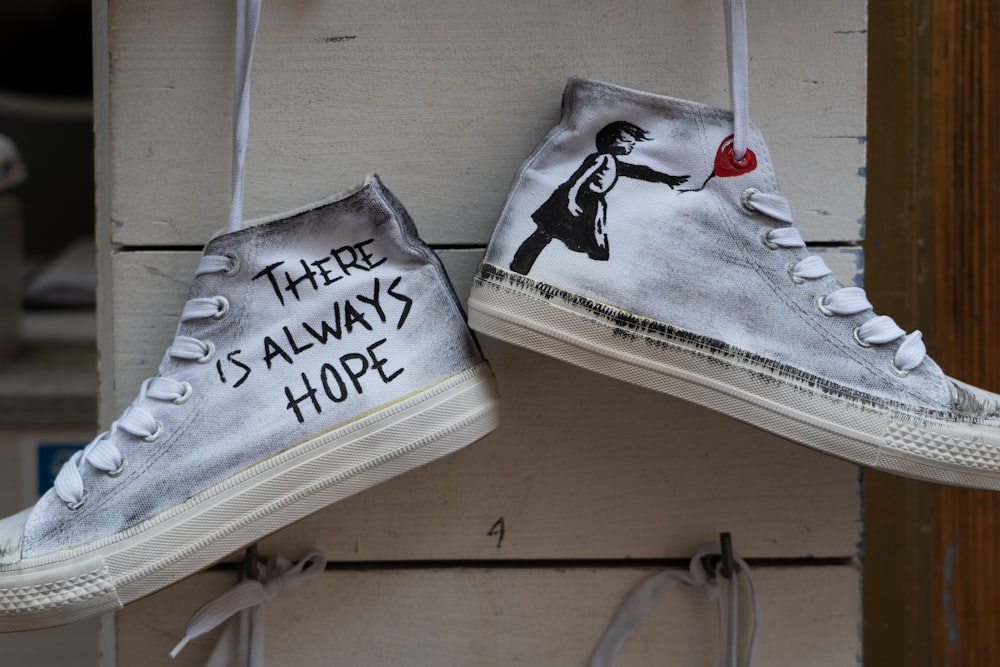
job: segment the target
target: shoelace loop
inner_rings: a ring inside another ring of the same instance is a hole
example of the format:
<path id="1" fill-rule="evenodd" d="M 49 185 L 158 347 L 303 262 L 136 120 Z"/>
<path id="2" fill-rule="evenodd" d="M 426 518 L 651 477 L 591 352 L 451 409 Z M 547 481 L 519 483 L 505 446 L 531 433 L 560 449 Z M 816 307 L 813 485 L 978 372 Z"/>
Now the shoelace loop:
<path id="1" fill-rule="evenodd" d="M 248 654 L 241 663 L 254 667 L 263 666 L 263 605 L 283 591 L 300 587 L 310 579 L 321 574 L 325 570 L 327 559 L 319 552 L 311 552 L 295 563 L 280 555 L 273 558 L 265 565 L 259 562 L 250 566 L 257 568 L 258 579 L 243 580 L 227 591 L 204 605 L 193 614 L 186 627 L 184 636 L 169 654 L 171 658 L 176 657 L 189 641 L 227 623 L 213 650 L 205 667 L 221 667 L 228 665 L 234 654 L 243 648 Z"/>
<path id="2" fill-rule="evenodd" d="M 733 151 L 737 160 L 741 160 L 748 148 L 749 118 L 748 48 L 745 0 L 726 0 L 727 53 L 733 121 Z M 922 363 L 927 354 L 921 332 L 917 331 L 908 334 L 886 316 L 876 316 L 853 330 L 853 339 L 862 347 L 887 344 L 902 340 L 889 364 L 890 371 L 902 378 Z M 825 315 L 855 315 L 873 309 L 862 289 L 846 286 L 833 292 L 817 303 L 818 309 Z M 741 205 L 747 210 L 761 213 L 786 224 L 794 224 L 788 201 L 780 195 L 762 192 L 755 188 L 749 188 L 741 194 Z M 820 256 L 811 255 L 788 266 L 789 277 L 798 284 L 828 276 L 832 273 Z M 799 232 L 793 227 L 761 230 L 761 242 L 770 249 L 787 248 L 805 248 L 805 244 Z"/>
<path id="3" fill-rule="evenodd" d="M 144 381 L 137 396 L 108 430 L 100 434 L 82 450 L 77 452 L 64 464 L 55 478 L 54 491 L 66 504 L 69 509 L 77 510 L 85 504 L 89 496 L 84 486 L 81 470 L 85 463 L 113 477 L 121 476 L 127 464 L 126 458 L 110 438 L 111 434 L 122 431 L 152 443 L 163 433 L 163 425 L 143 404 L 147 398 L 181 404 L 187 401 L 193 393 L 192 384 L 164 376 L 157 376 Z M 165 353 L 172 358 L 205 363 L 214 356 L 214 344 L 188 336 L 177 336 Z M 185 305 L 181 317 L 182 322 L 198 319 L 223 317 L 229 311 L 229 302 L 223 296 L 191 298 Z M 212 273 L 228 274 L 238 262 L 234 257 L 223 255 L 207 255 L 202 258 L 196 271 L 196 276 Z"/>
<path id="4" fill-rule="evenodd" d="M 706 570 L 704 557 L 719 554 L 719 545 L 708 545 L 698 549 L 691 560 L 687 571 L 665 570 L 649 577 L 638 585 L 625 599 L 592 654 L 588 667 L 612 667 L 619 651 L 629 637 L 636 632 L 652 612 L 661 596 L 679 584 L 701 589 L 708 600 L 716 603 L 719 619 L 720 667 L 736 667 L 738 663 L 739 585 L 738 576 L 744 577 L 749 587 L 753 622 L 743 666 L 750 667 L 756 647 L 760 615 L 756 584 L 751 570 L 744 560 L 734 555 L 733 561 L 739 567 L 728 580 L 726 613 L 723 613 L 723 597 L 720 585 L 721 562 L 711 572 Z"/>
<path id="5" fill-rule="evenodd" d="M 852 333 L 854 341 L 860 346 L 865 347 L 901 342 L 889 364 L 890 370 L 902 377 L 921 364 L 927 355 L 920 330 L 908 334 L 888 316 L 878 315 L 857 326 Z M 850 286 L 837 289 L 816 300 L 817 309 L 826 316 L 854 316 L 874 309 L 865 292 L 861 287 Z M 742 202 L 744 207 L 764 214 L 783 222 L 792 223 L 787 200 L 777 194 L 765 194 L 751 188 L 743 193 Z M 818 255 L 810 255 L 788 266 L 788 275 L 796 284 L 818 279 L 831 275 L 832 271 Z M 791 248 L 805 248 L 806 244 L 798 230 L 793 227 L 763 228 L 760 235 L 762 243 L 770 249 Z"/>

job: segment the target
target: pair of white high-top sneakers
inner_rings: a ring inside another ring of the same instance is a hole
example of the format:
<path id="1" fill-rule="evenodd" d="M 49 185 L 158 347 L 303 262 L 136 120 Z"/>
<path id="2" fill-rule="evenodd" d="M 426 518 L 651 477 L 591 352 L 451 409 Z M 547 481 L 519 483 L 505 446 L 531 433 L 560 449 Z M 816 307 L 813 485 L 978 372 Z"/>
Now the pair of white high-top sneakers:
<path id="1" fill-rule="evenodd" d="M 497 426 L 498 401 L 492 378 L 438 258 L 420 239 L 404 208 L 373 176 L 355 190 L 279 218 L 250 222 L 207 243 L 175 336 L 158 371 L 120 418 L 64 466 L 49 492 L 33 507 L 0 521 L 0 632 L 45 627 L 113 610 L 181 579 L 311 512 L 475 441 Z M 745 114 L 745 62 L 733 48 L 734 112 L 586 80 L 571 79 L 563 98 L 563 118 L 520 168 L 474 284 L 469 309 L 473 329 L 632 383 L 703 405 L 817 450 L 890 472 L 952 484 L 1000 490 L 1000 396 L 954 381 L 927 357 L 919 333 L 906 333 L 885 316 L 875 315 L 861 288 L 840 286 L 820 258 L 808 253 L 779 190 L 764 141 Z"/>

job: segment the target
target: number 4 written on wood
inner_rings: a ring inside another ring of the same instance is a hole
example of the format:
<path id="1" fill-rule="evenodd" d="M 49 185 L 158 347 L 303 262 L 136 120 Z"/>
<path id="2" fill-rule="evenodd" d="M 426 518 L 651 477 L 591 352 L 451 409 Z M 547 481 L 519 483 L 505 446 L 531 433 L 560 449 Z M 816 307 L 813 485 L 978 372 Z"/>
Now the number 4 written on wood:
<path id="1" fill-rule="evenodd" d="M 488 536 L 493 536 L 497 537 L 497 542 L 496 547 L 500 548 L 505 535 L 505 529 L 504 518 L 500 516 L 493 524 L 486 534 Z"/>

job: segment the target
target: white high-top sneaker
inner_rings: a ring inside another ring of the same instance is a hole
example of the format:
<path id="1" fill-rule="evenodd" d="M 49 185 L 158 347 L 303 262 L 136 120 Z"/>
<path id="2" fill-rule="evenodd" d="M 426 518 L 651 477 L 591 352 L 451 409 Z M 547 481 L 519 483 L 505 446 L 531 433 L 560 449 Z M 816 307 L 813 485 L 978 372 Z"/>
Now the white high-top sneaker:
<path id="1" fill-rule="evenodd" d="M 521 166 L 474 284 L 470 300 L 470 326 L 481 332 L 637 384 L 698 403 L 802 444 L 866 466 L 944 483 L 1000 490 L 1000 396 L 954 381 L 926 356 L 919 332 L 907 334 L 888 317 L 875 314 L 862 289 L 839 285 L 820 257 L 809 254 L 780 192 L 762 135 L 747 121 L 745 23 L 742 3 L 730 2 L 730 46 L 734 112 L 591 81 L 571 79 L 564 94 L 562 119 Z"/>
<path id="2" fill-rule="evenodd" d="M 321 508 L 469 444 L 496 428 L 498 406 L 493 377 L 466 325 L 462 311 L 438 258 L 420 239 L 405 210 L 374 176 L 354 191 L 282 217 L 246 223 L 240 230 L 213 238 L 200 261 L 176 336 L 155 377 L 144 382 L 136 400 L 110 428 L 62 467 L 54 487 L 34 507 L 0 521 L 0 631 L 40 628 L 110 611 L 164 587 Z"/>

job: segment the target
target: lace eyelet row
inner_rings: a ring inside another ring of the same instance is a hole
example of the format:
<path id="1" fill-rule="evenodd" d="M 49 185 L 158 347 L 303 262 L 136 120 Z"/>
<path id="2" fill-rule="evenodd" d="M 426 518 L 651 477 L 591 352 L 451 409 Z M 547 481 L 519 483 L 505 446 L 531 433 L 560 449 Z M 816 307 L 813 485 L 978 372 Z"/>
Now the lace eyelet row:
<path id="1" fill-rule="evenodd" d="M 225 253 L 225 257 L 229 260 L 228 266 L 220 271 L 224 276 L 231 277 L 237 275 L 242 267 L 239 257 L 232 253 Z M 230 312 L 231 304 L 226 297 L 219 295 L 214 297 L 218 305 L 218 311 L 210 317 L 214 319 L 222 319 Z M 186 403 L 193 394 L 193 385 L 185 381 L 181 383 L 182 393 L 170 402 L 179 405 Z M 209 363 L 215 357 L 216 347 L 212 341 L 203 341 L 206 351 L 204 356 L 194 360 L 198 363 L 203 364 Z M 119 478 L 126 470 L 128 466 L 128 457 L 122 456 L 119 464 L 115 470 L 104 471 L 109 478 Z M 153 442 L 160 438 L 165 430 L 162 421 L 156 420 L 154 432 L 141 438 L 145 442 Z M 67 508 L 72 511 L 76 511 L 82 508 L 87 502 L 90 496 L 89 491 L 84 490 L 79 500 L 65 503 Z"/>
<path id="2" fill-rule="evenodd" d="M 769 237 L 771 229 L 763 226 L 759 233 L 759 238 L 763 246 L 770 250 L 776 250 L 783 247 L 772 242 Z M 815 299 L 814 303 L 818 311 L 826 317 L 832 317 L 837 314 L 826 307 L 825 301 L 827 295 L 820 295 Z M 749 188 L 741 195 L 741 205 L 749 211 L 756 211 L 749 199 L 757 192 L 755 188 Z M 786 267 L 786 271 L 789 278 L 795 285 L 801 285 L 807 282 L 806 278 L 795 275 L 794 270 L 796 263 L 789 263 Z M 910 374 L 910 370 L 901 369 L 896 366 L 894 359 L 890 357 L 888 361 L 889 370 L 898 377 L 905 378 Z M 861 348 L 871 348 L 872 344 L 863 340 L 860 335 L 860 326 L 856 326 L 852 331 L 852 339 Z"/>

